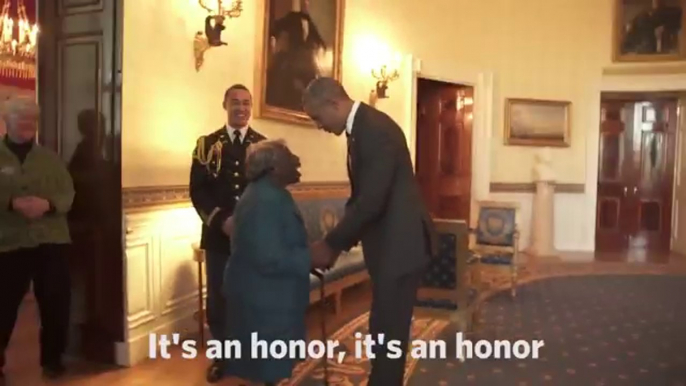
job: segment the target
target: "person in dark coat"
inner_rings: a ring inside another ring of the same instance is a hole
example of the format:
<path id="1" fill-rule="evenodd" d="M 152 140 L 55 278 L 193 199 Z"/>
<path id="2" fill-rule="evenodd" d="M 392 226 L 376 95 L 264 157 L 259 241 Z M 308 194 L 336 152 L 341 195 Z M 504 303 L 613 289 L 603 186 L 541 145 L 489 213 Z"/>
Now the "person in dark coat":
<path id="1" fill-rule="evenodd" d="M 366 266 L 373 286 L 369 330 L 374 340 L 380 334 L 384 334 L 385 342 L 398 341 L 403 349 L 407 347 L 416 295 L 424 272 L 436 248 L 436 235 L 431 218 L 422 200 L 405 137 L 400 126 L 384 113 L 370 106 L 350 98 L 340 83 L 334 79 L 322 77 L 310 83 L 304 95 L 304 109 L 320 128 L 335 135 L 346 133 L 348 140 L 348 171 L 351 188 L 351 194 L 343 217 L 324 239 L 312 245 L 312 257 L 329 259 L 332 266 L 342 251 L 347 251 L 361 241 Z M 385 345 L 375 345 L 375 358 L 371 359 L 372 368 L 368 384 L 372 386 L 403 386 L 406 349 L 398 358 L 388 357 Z"/>
<path id="2" fill-rule="evenodd" d="M 277 340 L 287 342 L 306 339 L 305 313 L 309 304 L 310 272 L 313 267 L 319 268 L 327 265 L 327 261 L 312 261 L 305 227 L 295 202 L 286 187 L 300 180 L 300 160 L 286 146 L 282 141 L 272 140 L 251 145 L 246 156 L 246 177 L 250 182 L 237 204 L 233 214 L 232 245 L 231 257 L 225 269 L 223 284 L 224 297 L 226 301 L 227 322 L 226 339 L 240 342 L 242 350 L 240 358 L 226 360 L 225 374 L 268 385 L 290 378 L 296 359 L 259 358 L 259 353 L 251 352 L 252 333 L 257 333 L 258 339 L 266 341 L 268 345 Z"/>

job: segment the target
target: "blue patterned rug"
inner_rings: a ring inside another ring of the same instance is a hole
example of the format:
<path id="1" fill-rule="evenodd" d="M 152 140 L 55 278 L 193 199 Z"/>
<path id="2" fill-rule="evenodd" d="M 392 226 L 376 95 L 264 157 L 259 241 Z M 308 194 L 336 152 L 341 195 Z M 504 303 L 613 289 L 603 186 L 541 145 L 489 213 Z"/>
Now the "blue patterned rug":
<path id="1" fill-rule="evenodd" d="M 409 380 L 408 385 L 450 385 L 527 386 L 531 385 L 580 386 L 642 385 L 667 386 L 686 386 L 686 276 L 628 275 L 624 274 L 560 277 L 535 281 L 520 286 L 516 300 L 510 299 L 508 291 L 495 294 L 483 305 L 479 332 L 465 338 L 472 340 L 545 340 L 538 359 L 472 359 L 462 363 L 453 356 L 447 359 L 419 359 Z M 456 353 L 455 330 L 449 325 L 437 337 L 447 343 L 447 354 Z"/>

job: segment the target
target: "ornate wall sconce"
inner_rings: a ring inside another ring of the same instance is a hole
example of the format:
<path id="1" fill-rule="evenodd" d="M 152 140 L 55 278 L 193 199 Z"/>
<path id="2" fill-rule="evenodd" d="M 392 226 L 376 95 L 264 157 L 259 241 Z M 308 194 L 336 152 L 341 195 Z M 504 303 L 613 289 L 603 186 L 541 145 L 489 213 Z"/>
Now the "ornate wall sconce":
<path id="1" fill-rule="evenodd" d="M 397 80 L 399 77 L 399 73 L 397 69 L 390 71 L 386 65 L 382 65 L 378 71 L 374 69 L 372 71 L 372 75 L 377 81 L 375 89 L 371 91 L 370 98 L 370 104 L 374 105 L 378 99 L 383 99 L 388 98 L 386 91 L 388 87 L 388 83 Z"/>
<path id="2" fill-rule="evenodd" d="M 193 45 L 194 49 L 195 65 L 196 71 L 199 71 L 204 62 L 204 55 L 206 51 L 213 47 L 224 46 L 228 44 L 221 40 L 221 34 L 226 27 L 224 25 L 225 18 L 236 18 L 240 16 L 242 12 L 242 0 L 234 0 L 231 4 L 231 8 L 225 8 L 222 0 L 216 0 L 217 5 L 216 8 L 206 5 L 206 0 L 198 0 L 199 5 L 204 9 L 208 11 L 209 15 L 205 19 L 205 27 L 204 32 L 198 31 L 195 36 Z"/>

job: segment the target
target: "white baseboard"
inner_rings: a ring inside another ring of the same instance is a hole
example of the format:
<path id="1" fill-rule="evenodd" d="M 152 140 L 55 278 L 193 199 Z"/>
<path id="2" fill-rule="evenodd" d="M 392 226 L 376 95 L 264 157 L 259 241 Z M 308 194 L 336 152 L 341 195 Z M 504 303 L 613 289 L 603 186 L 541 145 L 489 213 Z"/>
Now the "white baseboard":
<path id="1" fill-rule="evenodd" d="M 180 318 L 163 325 L 157 326 L 143 334 L 129 338 L 128 342 L 118 343 L 115 348 L 117 356 L 116 357 L 118 365 L 128 367 L 134 366 L 144 361 L 149 358 L 149 335 L 153 333 L 159 335 L 170 335 L 176 333 L 180 334 L 182 339 L 191 336 L 196 336 L 198 332 L 198 322 L 194 319 L 193 314 L 196 310 L 190 309 Z"/>
<path id="2" fill-rule="evenodd" d="M 560 260 L 564 262 L 572 262 L 576 263 L 581 262 L 592 262 L 595 260 L 594 251 L 592 250 L 589 251 L 585 250 L 577 250 L 575 251 L 560 251 Z"/>

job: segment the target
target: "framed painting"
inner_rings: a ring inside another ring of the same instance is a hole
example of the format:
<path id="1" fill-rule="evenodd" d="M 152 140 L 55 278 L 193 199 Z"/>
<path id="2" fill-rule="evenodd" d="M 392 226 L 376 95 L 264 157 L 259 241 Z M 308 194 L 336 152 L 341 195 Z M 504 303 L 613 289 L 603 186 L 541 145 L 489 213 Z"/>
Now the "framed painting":
<path id="1" fill-rule="evenodd" d="M 302 109 L 302 95 L 309 82 L 318 77 L 332 77 L 340 81 L 341 73 L 341 58 L 344 0 L 264 0 L 265 5 L 264 30 L 260 53 L 258 85 L 259 95 L 258 117 L 296 123 L 307 123 L 312 122 Z"/>
<path id="2" fill-rule="evenodd" d="M 516 146 L 570 147 L 570 102 L 527 99 L 507 99 L 505 110 L 505 144 Z"/>
<path id="3" fill-rule="evenodd" d="M 641 62 L 681 60 L 686 59 L 686 37 L 684 33 L 686 0 L 615 0 L 613 43 L 613 61 L 618 62 Z"/>

